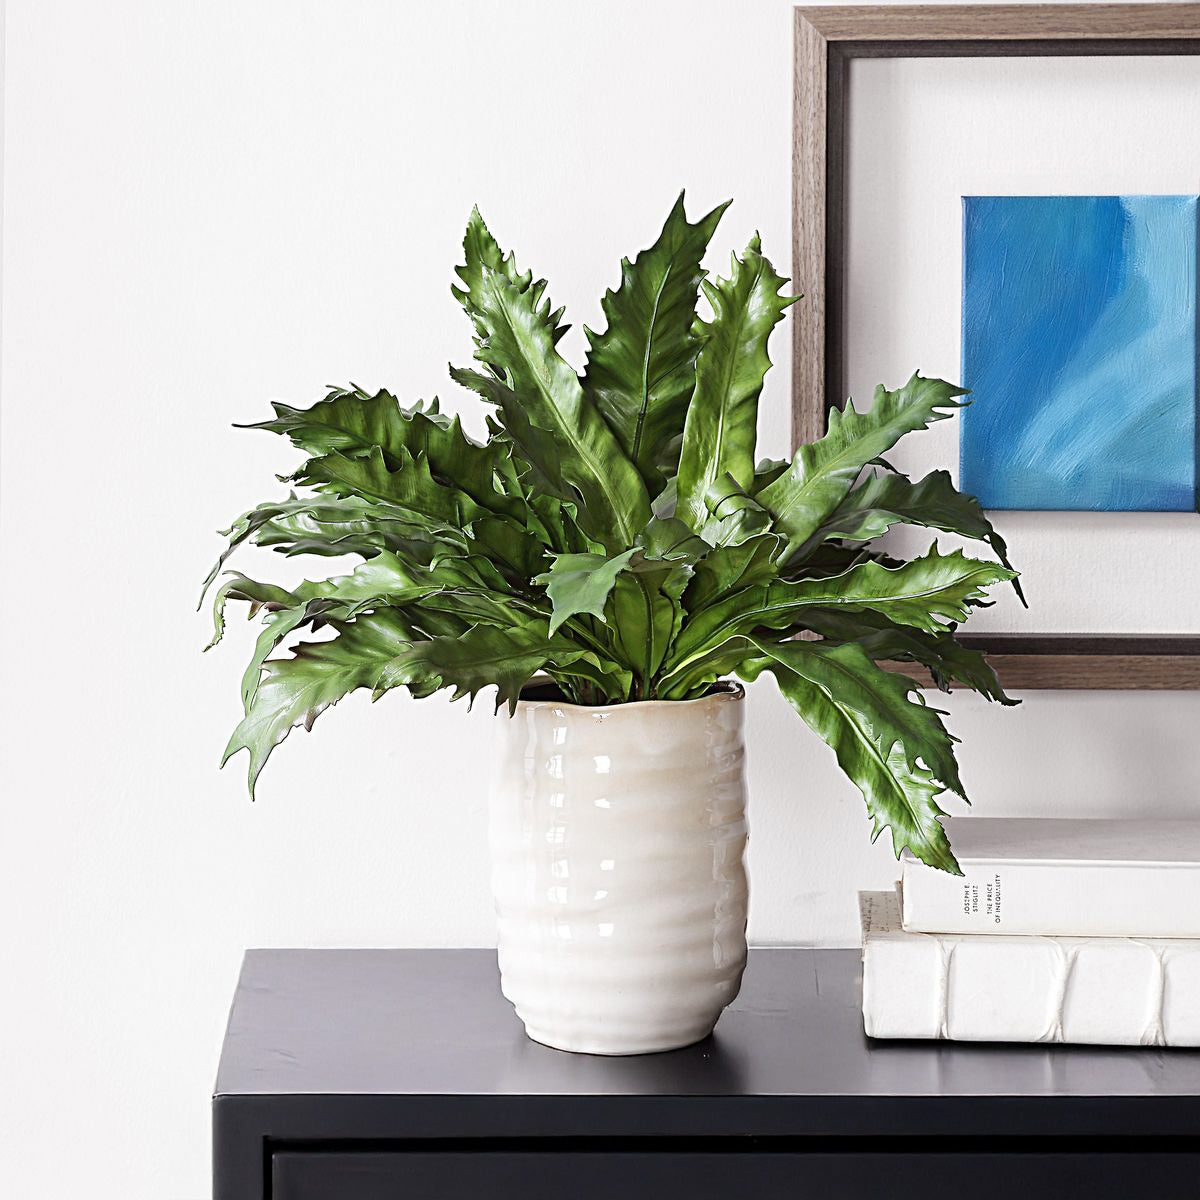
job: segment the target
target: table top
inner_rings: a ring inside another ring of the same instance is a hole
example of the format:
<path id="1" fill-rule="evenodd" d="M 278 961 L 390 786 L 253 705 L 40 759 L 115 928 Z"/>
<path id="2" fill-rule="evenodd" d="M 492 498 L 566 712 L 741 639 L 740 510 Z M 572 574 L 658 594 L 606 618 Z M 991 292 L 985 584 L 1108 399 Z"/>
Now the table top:
<path id="1" fill-rule="evenodd" d="M 721 1019 L 712 1038 L 684 1050 L 625 1059 L 566 1054 L 529 1041 L 511 1007 L 500 995 L 495 953 L 487 950 L 270 950 L 248 951 L 234 1002 L 216 1085 L 217 1097 L 372 1097 L 557 1098 L 556 1115 L 572 1110 L 563 1098 L 606 1097 L 717 1098 L 763 1102 L 775 1097 L 807 1102 L 790 1115 L 819 1113 L 822 1124 L 898 1112 L 894 1101 L 936 1100 L 939 1119 L 954 1119 L 973 1108 L 966 1098 L 1039 1100 L 1076 1103 L 1086 1126 L 1101 1098 L 1109 1115 L 1136 1111 L 1119 1100 L 1153 1102 L 1157 1122 L 1200 1130 L 1200 1052 L 1168 1049 L 982 1045 L 872 1041 L 862 1032 L 860 954 L 844 950 L 764 949 L 752 951 L 740 997 Z"/>

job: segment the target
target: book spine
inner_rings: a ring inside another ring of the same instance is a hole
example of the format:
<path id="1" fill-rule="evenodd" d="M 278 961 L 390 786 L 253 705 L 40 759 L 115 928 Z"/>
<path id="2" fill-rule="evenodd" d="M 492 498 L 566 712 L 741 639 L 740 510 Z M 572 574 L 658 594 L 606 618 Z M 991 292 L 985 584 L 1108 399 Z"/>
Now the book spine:
<path id="1" fill-rule="evenodd" d="M 906 861 L 902 871 L 903 928 L 911 932 L 1011 934 L 1061 936 L 1200 938 L 1200 865 L 1115 863 L 1014 862 L 999 860 L 962 861 L 963 876 L 955 877 Z"/>

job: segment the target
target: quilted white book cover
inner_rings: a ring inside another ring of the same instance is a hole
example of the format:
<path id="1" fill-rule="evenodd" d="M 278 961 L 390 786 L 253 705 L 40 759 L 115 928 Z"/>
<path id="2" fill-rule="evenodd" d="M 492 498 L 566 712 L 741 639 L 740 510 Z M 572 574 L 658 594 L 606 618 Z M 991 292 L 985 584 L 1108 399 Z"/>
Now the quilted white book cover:
<path id="1" fill-rule="evenodd" d="M 1200 1046 L 1200 940 L 925 934 L 906 931 L 901 926 L 899 900 L 895 892 L 866 892 L 859 895 L 863 953 L 863 1013 L 866 1032 L 870 1037 L 1012 1042 L 1052 1042 L 1160 1046 Z"/>

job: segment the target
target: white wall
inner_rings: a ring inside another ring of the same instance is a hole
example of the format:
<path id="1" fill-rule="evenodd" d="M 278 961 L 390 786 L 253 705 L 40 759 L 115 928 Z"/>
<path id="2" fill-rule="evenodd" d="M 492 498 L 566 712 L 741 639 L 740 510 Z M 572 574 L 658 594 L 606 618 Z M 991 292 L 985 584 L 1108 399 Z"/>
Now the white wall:
<path id="1" fill-rule="evenodd" d="M 199 580 L 220 545 L 212 530 L 273 490 L 271 476 L 291 461 L 279 439 L 229 428 L 264 415 L 269 397 L 306 402 L 343 379 L 461 403 L 444 363 L 469 359 L 469 330 L 447 291 L 465 216 L 477 200 L 498 234 L 547 275 L 576 323 L 593 322 L 619 256 L 647 243 L 681 184 L 699 207 L 736 195 L 711 260 L 717 266 L 756 229 L 781 265 L 789 247 L 790 15 L 787 3 L 593 1 L 589 4 L 282 0 L 11 0 L 6 18 L 2 451 L 3 804 L 0 1193 L 8 1197 L 197 1200 L 208 1191 L 208 1098 L 226 1006 L 246 945 L 490 944 L 483 819 L 490 715 L 439 702 L 349 700 L 282 749 L 252 807 L 238 766 L 218 774 L 215 762 L 237 712 L 236 684 L 251 633 L 202 658 L 208 622 L 193 612 Z M 1129 814 L 1193 812 L 1196 695 L 1039 695 L 1006 712 L 964 696 L 948 703 L 980 812 Z M 758 942 L 852 943 L 855 889 L 888 884 L 896 871 L 886 844 L 869 846 L 862 802 L 766 683 L 751 696 L 753 935 Z M 787 343 L 779 337 L 761 419 L 765 451 L 786 448 Z"/>

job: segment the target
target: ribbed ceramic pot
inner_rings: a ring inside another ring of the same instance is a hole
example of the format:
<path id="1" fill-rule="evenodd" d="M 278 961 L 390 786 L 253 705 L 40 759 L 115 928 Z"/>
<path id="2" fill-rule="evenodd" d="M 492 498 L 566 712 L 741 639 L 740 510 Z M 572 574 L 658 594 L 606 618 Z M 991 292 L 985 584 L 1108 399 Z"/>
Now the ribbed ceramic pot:
<path id="1" fill-rule="evenodd" d="M 747 879 L 742 859 L 746 842 L 742 689 L 732 686 L 697 700 L 583 707 L 552 699 L 522 698 L 512 718 L 498 717 L 490 810 L 490 835 L 502 989 L 534 1040 L 563 1050 L 606 1055 L 640 1054 L 678 1048 L 705 1038 L 738 992 L 746 960 Z"/>

